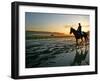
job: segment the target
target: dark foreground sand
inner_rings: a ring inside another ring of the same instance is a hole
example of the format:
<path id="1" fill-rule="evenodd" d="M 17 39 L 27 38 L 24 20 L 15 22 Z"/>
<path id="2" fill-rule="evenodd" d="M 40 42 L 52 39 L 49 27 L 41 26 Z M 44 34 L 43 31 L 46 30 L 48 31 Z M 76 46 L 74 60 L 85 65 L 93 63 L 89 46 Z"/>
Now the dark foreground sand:
<path id="1" fill-rule="evenodd" d="M 85 65 L 89 65 L 89 45 L 84 45 L 76 46 L 75 43 L 75 39 L 72 37 L 68 38 L 56 38 L 44 39 L 40 39 L 26 40 L 26 68 L 42 67 L 49 67 L 64 66 L 74 66 Z"/>

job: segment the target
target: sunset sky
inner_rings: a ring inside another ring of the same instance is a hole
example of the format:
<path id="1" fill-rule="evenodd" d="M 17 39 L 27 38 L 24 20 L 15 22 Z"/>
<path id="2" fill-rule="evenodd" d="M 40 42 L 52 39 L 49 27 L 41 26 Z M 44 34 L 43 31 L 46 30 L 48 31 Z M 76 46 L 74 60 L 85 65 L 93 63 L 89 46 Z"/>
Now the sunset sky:
<path id="1" fill-rule="evenodd" d="M 26 31 L 39 31 L 54 32 L 58 32 L 62 33 L 69 34 L 70 30 L 70 27 L 72 27 L 76 29 L 78 28 L 78 23 L 81 23 L 82 27 L 82 31 L 89 31 L 89 24 L 90 20 L 89 19 L 89 15 L 83 15 L 75 14 L 77 15 L 73 14 L 62 14 L 48 13 L 40 13 L 26 12 L 25 15 L 25 25 Z"/>

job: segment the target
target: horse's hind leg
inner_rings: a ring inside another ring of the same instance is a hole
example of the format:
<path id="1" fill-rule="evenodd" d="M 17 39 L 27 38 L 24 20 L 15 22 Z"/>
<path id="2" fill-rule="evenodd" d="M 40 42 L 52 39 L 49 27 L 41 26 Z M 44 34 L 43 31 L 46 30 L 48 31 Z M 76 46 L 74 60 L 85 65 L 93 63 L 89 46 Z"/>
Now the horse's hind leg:
<path id="1" fill-rule="evenodd" d="M 85 37 L 85 46 L 88 42 L 88 39 L 89 38 Z"/>

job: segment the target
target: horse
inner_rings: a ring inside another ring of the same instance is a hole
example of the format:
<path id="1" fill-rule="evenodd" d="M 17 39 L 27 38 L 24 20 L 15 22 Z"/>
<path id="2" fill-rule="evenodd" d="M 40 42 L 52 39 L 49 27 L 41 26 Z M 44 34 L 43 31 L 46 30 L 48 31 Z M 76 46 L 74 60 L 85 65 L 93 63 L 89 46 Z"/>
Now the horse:
<path id="1" fill-rule="evenodd" d="M 88 39 L 88 34 L 85 32 L 83 30 L 81 35 L 78 31 L 71 27 L 70 30 L 70 34 L 72 34 L 73 33 L 76 39 L 76 45 L 78 45 L 78 39 L 81 39 L 81 42 L 83 42 L 83 38 L 84 38 L 86 43 Z"/>

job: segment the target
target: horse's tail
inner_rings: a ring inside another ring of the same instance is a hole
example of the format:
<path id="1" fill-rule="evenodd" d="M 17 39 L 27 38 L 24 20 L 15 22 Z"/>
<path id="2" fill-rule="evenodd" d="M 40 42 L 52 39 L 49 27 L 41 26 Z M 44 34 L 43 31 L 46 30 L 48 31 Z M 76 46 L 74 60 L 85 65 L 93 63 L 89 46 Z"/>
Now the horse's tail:
<path id="1" fill-rule="evenodd" d="M 84 36 L 86 39 L 87 40 L 89 41 L 89 33 L 87 32 L 83 32 Z"/>

